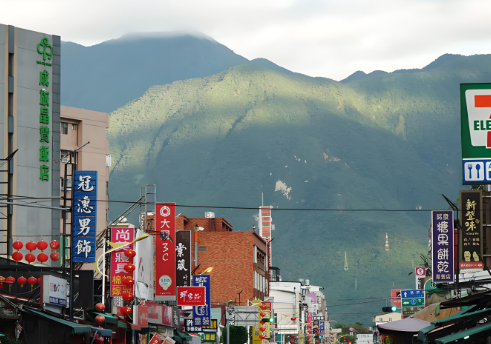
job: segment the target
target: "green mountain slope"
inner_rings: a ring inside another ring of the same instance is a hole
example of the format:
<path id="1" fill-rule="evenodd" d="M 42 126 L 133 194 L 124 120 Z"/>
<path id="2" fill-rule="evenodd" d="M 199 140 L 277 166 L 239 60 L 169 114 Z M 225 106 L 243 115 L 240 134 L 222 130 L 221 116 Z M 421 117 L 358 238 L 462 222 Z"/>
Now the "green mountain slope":
<path id="1" fill-rule="evenodd" d="M 234 230 L 251 230 L 257 211 L 241 209 L 214 209 L 212 205 L 258 207 L 263 193 L 265 203 L 274 205 L 273 220 L 277 228 L 273 233 L 273 265 L 281 267 L 283 279 L 309 278 L 311 283 L 323 285 L 331 305 L 349 304 L 330 308 L 332 319 L 342 322 L 361 320 L 366 323 L 385 305 L 384 301 L 362 304 L 335 301 L 342 299 L 364 300 L 371 297 L 388 297 L 391 287 L 413 288 L 415 277 L 407 275 L 419 261 L 419 253 L 426 253 L 427 237 L 430 216 L 429 212 L 351 211 L 358 209 L 444 209 L 448 207 L 440 194 L 455 198 L 460 187 L 459 82 L 485 82 L 491 80 L 491 56 L 484 55 L 449 59 L 429 70 L 410 73 L 379 73 L 343 84 L 327 79 L 282 73 L 255 66 L 239 66 L 209 77 L 175 82 L 168 85 L 152 87 L 139 98 L 112 113 L 109 135 L 113 164 L 111 175 L 111 199 L 130 200 L 138 197 L 140 185 L 157 183 L 158 200 L 187 205 L 206 205 L 205 209 L 179 207 L 178 212 L 194 217 L 203 217 L 205 211 L 215 211 L 217 217 L 226 217 L 234 226 Z M 280 208 L 325 209 L 345 209 L 341 211 L 293 211 Z M 111 204 L 111 213 L 115 217 L 125 206 Z M 389 234 L 390 252 L 384 250 L 385 232 Z M 347 254 L 349 270 L 344 270 L 344 250 Z"/>

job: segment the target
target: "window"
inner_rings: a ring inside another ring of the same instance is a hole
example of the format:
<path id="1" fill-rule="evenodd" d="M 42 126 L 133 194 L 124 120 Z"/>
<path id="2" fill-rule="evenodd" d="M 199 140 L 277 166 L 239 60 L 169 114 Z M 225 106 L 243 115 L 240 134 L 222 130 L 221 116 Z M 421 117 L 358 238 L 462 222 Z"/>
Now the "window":
<path id="1" fill-rule="evenodd" d="M 72 124 L 72 130 L 77 130 L 77 124 Z"/>
<path id="2" fill-rule="evenodd" d="M 61 122 L 61 134 L 67 135 L 68 133 L 68 123 L 64 122 Z"/>
<path id="3" fill-rule="evenodd" d="M 207 252 L 207 247 L 198 247 L 198 252 Z"/>
<path id="4" fill-rule="evenodd" d="M 389 322 L 393 321 L 392 320 L 392 318 L 389 318 Z"/>

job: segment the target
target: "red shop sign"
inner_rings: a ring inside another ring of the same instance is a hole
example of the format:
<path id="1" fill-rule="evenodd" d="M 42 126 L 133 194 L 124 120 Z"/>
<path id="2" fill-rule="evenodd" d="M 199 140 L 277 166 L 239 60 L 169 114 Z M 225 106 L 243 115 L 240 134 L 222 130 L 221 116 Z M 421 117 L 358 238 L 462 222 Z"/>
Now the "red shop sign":
<path id="1" fill-rule="evenodd" d="M 206 302 L 206 287 L 196 286 L 183 286 L 181 287 L 177 287 L 177 306 L 204 306 Z"/>
<path id="2" fill-rule="evenodd" d="M 157 301 L 176 301 L 176 268 L 175 245 L 176 240 L 175 229 L 175 203 L 156 203 L 156 218 L 155 227 L 158 234 L 156 237 L 156 280 L 155 296 Z"/>

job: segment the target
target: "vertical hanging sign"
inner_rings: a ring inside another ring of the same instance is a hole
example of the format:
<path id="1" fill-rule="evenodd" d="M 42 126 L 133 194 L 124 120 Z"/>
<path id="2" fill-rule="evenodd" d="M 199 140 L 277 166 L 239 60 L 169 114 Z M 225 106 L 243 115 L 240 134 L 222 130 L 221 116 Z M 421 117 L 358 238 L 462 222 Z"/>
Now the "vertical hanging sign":
<path id="1" fill-rule="evenodd" d="M 72 235 L 72 248 L 73 262 L 87 262 L 91 263 L 95 262 L 96 245 L 97 199 L 97 171 L 74 171 L 74 201 Z"/>
<path id="2" fill-rule="evenodd" d="M 482 271 L 483 267 L 484 267 L 482 259 L 483 248 L 482 244 L 483 240 L 482 227 L 482 192 L 479 190 L 471 190 L 467 191 L 460 191 L 460 207 L 461 211 L 460 215 L 462 231 L 460 231 L 459 255 L 460 269 L 463 269 L 462 273 L 474 271 Z"/>
<path id="3" fill-rule="evenodd" d="M 155 257 L 156 257 L 156 282 L 155 296 L 157 301 L 176 301 L 176 241 L 175 218 L 175 203 L 156 203 L 156 220 L 155 227 L 157 232 Z"/>
<path id="4" fill-rule="evenodd" d="M 193 286 L 202 286 L 206 287 L 206 302 L 204 306 L 197 306 L 193 307 L 193 312 L 194 326 L 209 326 L 211 318 L 211 292 L 210 288 L 211 286 L 210 279 L 210 275 L 193 275 Z"/>
<path id="5" fill-rule="evenodd" d="M 126 285 L 125 281 L 134 277 L 134 272 L 129 273 L 124 268 L 126 264 L 133 263 L 129 258 L 125 256 L 124 252 L 129 249 L 134 249 L 134 244 L 130 244 L 130 245 L 123 247 L 118 250 L 111 252 L 111 260 L 110 269 L 111 273 L 110 292 L 110 296 L 114 297 L 117 296 L 121 296 L 127 292 L 133 294 L 133 285 Z M 134 241 L 134 228 L 111 228 L 111 242 L 116 243 L 126 243 Z"/>
<path id="6" fill-rule="evenodd" d="M 432 211 L 432 278 L 435 283 L 440 282 L 454 282 L 454 234 L 453 211 L 446 210 L 448 211 Z"/>
<path id="7" fill-rule="evenodd" d="M 190 286 L 191 284 L 191 231 L 186 231 L 177 231 L 176 234 L 176 286 Z"/>

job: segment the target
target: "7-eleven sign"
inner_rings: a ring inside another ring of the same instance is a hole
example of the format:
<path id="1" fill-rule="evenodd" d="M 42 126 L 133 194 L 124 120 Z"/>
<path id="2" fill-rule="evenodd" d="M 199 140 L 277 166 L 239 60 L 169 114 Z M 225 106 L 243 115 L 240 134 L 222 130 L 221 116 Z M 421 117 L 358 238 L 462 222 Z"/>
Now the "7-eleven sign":
<path id="1" fill-rule="evenodd" d="M 460 84 L 461 116 L 461 131 L 463 180 L 463 184 L 491 184 L 491 84 Z"/>

